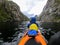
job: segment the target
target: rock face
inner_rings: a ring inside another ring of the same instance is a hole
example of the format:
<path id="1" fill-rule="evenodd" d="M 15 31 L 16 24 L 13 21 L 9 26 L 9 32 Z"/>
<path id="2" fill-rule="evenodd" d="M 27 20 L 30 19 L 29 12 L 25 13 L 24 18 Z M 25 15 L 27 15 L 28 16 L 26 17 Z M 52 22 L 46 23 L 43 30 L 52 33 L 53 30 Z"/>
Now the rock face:
<path id="1" fill-rule="evenodd" d="M 42 23 L 42 27 L 48 28 L 52 28 L 51 29 L 56 31 L 60 30 L 59 26 L 60 28 L 60 0 L 48 0 L 47 4 L 46 5 L 43 10 L 43 11 L 40 16 L 39 19 L 40 17 L 40 21 L 44 22 Z"/>
<path id="2" fill-rule="evenodd" d="M 40 20 L 44 22 L 60 22 L 60 0 L 48 0 L 47 4 L 44 8 L 42 13 L 40 17 Z"/>
<path id="3" fill-rule="evenodd" d="M 14 29 L 18 27 L 18 26 L 23 20 L 28 20 L 28 18 L 21 13 L 19 6 L 15 3 L 11 1 L 5 0 L 0 0 L 0 38 L 5 37 L 3 39 L 4 41 L 7 40 L 8 35 L 10 37 L 15 33 Z M 22 19 L 22 17 L 23 17 L 23 18 Z M 25 19 L 25 18 L 26 18 L 27 19 Z"/>

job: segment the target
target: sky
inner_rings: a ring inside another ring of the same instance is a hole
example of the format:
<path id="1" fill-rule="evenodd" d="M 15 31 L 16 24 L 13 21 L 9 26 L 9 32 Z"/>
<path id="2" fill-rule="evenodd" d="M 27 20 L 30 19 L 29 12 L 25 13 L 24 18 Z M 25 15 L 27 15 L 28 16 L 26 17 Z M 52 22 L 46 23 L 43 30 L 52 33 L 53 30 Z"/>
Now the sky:
<path id="1" fill-rule="evenodd" d="M 19 5 L 21 12 L 23 12 L 26 16 L 31 17 L 37 15 L 39 16 L 41 13 L 43 9 L 47 2 L 47 0 L 11 0 L 13 1 Z"/>

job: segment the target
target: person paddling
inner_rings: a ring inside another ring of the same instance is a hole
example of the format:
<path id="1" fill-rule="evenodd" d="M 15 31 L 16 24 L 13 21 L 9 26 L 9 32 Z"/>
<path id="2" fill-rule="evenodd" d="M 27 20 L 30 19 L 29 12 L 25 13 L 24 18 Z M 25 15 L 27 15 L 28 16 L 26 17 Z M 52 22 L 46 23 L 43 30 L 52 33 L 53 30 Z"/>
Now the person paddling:
<path id="1" fill-rule="evenodd" d="M 28 28 L 28 35 L 33 35 L 37 35 L 37 33 L 39 29 L 38 23 L 36 23 L 36 18 L 35 17 L 31 17 L 30 22 L 27 26 Z M 35 33 L 36 34 L 34 34 L 34 33 Z"/>

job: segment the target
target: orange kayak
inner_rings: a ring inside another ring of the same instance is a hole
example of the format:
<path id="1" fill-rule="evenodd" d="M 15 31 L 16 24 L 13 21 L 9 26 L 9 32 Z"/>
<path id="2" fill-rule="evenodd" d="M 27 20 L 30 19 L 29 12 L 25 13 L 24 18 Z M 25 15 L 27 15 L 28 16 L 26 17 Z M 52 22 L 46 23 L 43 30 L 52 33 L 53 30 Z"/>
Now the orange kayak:
<path id="1" fill-rule="evenodd" d="M 47 45 L 47 42 L 46 41 L 40 32 L 38 32 L 38 34 L 34 37 L 29 37 L 29 36 L 25 34 L 21 39 L 18 44 L 19 45 Z"/>

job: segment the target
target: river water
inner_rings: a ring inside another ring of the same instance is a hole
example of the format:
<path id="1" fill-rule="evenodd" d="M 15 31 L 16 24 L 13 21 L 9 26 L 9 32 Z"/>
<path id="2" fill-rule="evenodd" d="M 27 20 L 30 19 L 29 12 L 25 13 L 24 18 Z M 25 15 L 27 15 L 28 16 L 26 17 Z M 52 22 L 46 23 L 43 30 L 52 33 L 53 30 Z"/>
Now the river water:
<path id="1" fill-rule="evenodd" d="M 19 30 L 17 30 L 13 36 L 14 37 L 9 37 L 14 39 L 10 42 L 8 41 L 6 42 L 2 42 L 4 41 L 0 40 L 0 45 L 17 45 L 21 38 L 24 34 L 24 32 L 27 27 L 26 25 L 30 22 L 28 21 L 23 21 L 21 25 L 18 26 Z M 40 25 L 41 24 L 40 21 L 37 21 L 37 22 L 41 31 L 42 34 L 43 31 L 45 29 L 41 28 Z M 41 29 L 42 29 L 43 29 L 42 31 Z"/>
<path id="2" fill-rule="evenodd" d="M 21 37 L 23 36 L 24 33 L 21 30 L 24 30 L 25 28 L 24 28 L 26 24 L 25 22 L 18 26 L 19 29 L 17 30 L 17 28 L 14 29 L 16 30 L 15 34 L 12 37 L 8 37 L 10 39 L 6 42 L 3 41 L 3 38 L 0 38 L 0 45 L 17 45 Z M 11 40 L 10 42 L 8 41 Z M 8 33 L 8 32 L 7 32 Z M 12 39 L 12 40 L 11 40 Z"/>

